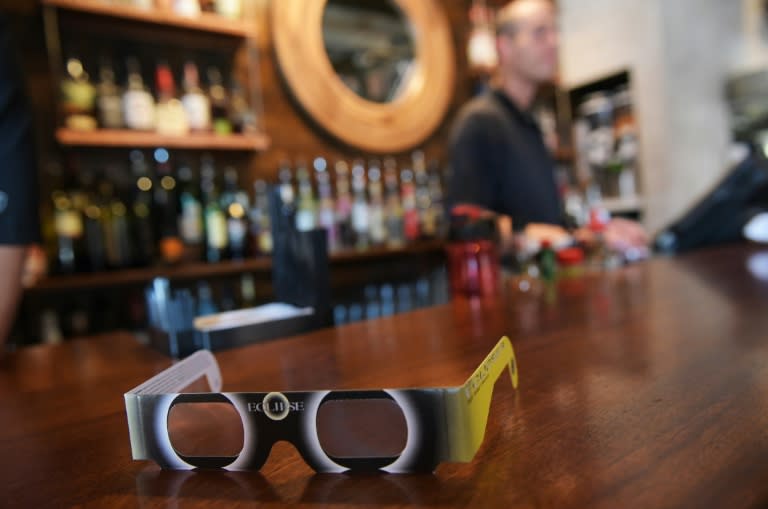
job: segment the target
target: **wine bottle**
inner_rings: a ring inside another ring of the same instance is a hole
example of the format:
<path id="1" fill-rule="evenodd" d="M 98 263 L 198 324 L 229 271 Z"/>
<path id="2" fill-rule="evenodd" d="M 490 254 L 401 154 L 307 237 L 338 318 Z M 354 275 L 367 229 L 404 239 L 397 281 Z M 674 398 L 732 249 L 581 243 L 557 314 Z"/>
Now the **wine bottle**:
<path id="1" fill-rule="evenodd" d="M 256 306 L 256 296 L 255 283 L 253 275 L 249 273 L 245 273 L 241 276 L 240 283 L 240 308 L 250 308 Z"/>
<path id="2" fill-rule="evenodd" d="M 188 261 L 202 260 L 203 252 L 204 230 L 203 225 L 203 212 L 202 205 L 198 196 L 198 187 L 195 182 L 193 171 L 189 165 L 185 163 L 179 166 L 177 174 L 179 187 L 179 231 L 184 247 L 184 253 L 183 258 Z"/>
<path id="3" fill-rule="evenodd" d="M 123 119 L 126 127 L 130 129 L 147 131 L 155 129 L 156 121 L 155 102 L 153 97 L 147 90 L 144 84 L 140 65 L 137 59 L 133 58 L 129 58 L 126 62 L 126 66 L 128 74 L 127 86 L 123 96 Z"/>
<path id="4" fill-rule="evenodd" d="M 235 132 L 242 133 L 253 133 L 257 131 L 257 127 L 256 116 L 254 112 L 250 107 L 243 88 L 239 81 L 233 78 L 230 96 L 230 121 Z"/>
<path id="5" fill-rule="evenodd" d="M 65 125 L 72 130 L 90 131 L 96 129 L 97 123 L 94 113 L 96 94 L 96 89 L 91 83 L 81 60 L 73 57 L 68 59 L 66 63 L 66 75 L 61 84 L 62 106 L 65 119 Z"/>
<path id="6" fill-rule="evenodd" d="M 220 205 L 219 196 L 215 180 L 215 171 L 212 158 L 205 156 L 201 165 L 201 185 L 204 207 L 204 220 L 206 239 L 206 260 L 211 263 L 216 263 L 225 259 L 228 245 L 228 237 L 226 216 Z"/>
<path id="7" fill-rule="evenodd" d="M 413 172 L 407 168 L 402 170 L 401 175 L 401 198 L 403 210 L 403 215 L 404 233 L 406 241 L 411 242 L 417 240 L 420 234 L 420 224 L 419 215 L 416 203 L 416 198 Z"/>
<path id="8" fill-rule="evenodd" d="M 176 96 L 176 90 L 173 75 L 169 66 L 165 63 L 159 63 L 156 68 L 156 86 L 158 97 L 156 109 L 156 129 L 159 134 L 177 136 L 181 136 L 189 133 L 189 125 L 184 107 L 182 103 Z"/>
<path id="9" fill-rule="evenodd" d="M 195 63 L 190 61 L 185 64 L 184 69 L 184 78 L 183 82 L 184 90 L 184 94 L 181 99 L 190 129 L 194 131 L 209 131 L 211 127 L 211 106 L 210 101 L 200 87 L 198 69 Z"/>
<path id="10" fill-rule="evenodd" d="M 387 234 L 385 221 L 383 192 L 381 178 L 380 161 L 374 160 L 369 162 L 368 177 L 368 190 L 370 202 L 369 209 L 369 221 L 370 241 L 375 246 L 380 246 L 385 244 L 387 239 Z"/>
<path id="11" fill-rule="evenodd" d="M 334 202 L 333 200 L 330 179 L 327 169 L 327 163 L 324 158 L 320 157 L 315 159 L 313 164 L 318 188 L 319 201 L 317 222 L 319 227 L 324 228 L 327 233 L 327 241 L 329 251 L 337 251 L 339 246 L 339 240 L 335 216 Z"/>
<path id="12" fill-rule="evenodd" d="M 98 200 L 101 220 L 104 231 L 104 238 L 107 261 L 109 267 L 115 269 L 125 268 L 131 264 L 129 229 L 127 213 L 127 208 L 120 198 L 115 193 L 113 183 L 103 175 L 98 184 Z"/>
<path id="13" fill-rule="evenodd" d="M 224 177 L 225 181 L 224 187 L 224 191 L 221 198 L 221 206 L 226 216 L 227 230 L 227 234 L 229 246 L 229 256 L 231 259 L 240 260 L 246 257 L 248 227 L 246 215 L 249 207 L 248 198 L 247 194 L 238 188 L 238 178 L 236 170 L 232 166 L 225 169 Z"/>
<path id="14" fill-rule="evenodd" d="M 431 161 L 429 167 L 429 187 L 431 210 L 431 220 L 434 221 L 434 232 L 435 236 L 442 238 L 447 234 L 447 228 L 448 228 L 446 215 L 444 194 L 439 162 L 435 161 Z"/>
<path id="15" fill-rule="evenodd" d="M 425 157 L 423 151 L 415 151 L 412 155 L 412 161 L 415 185 L 415 200 L 419 218 L 419 223 L 420 237 L 428 239 L 434 238 L 436 231 L 436 226 L 432 213 L 431 198 L 429 188 L 429 180 Z"/>
<path id="16" fill-rule="evenodd" d="M 366 190 L 365 169 L 362 161 L 354 161 L 352 172 L 352 179 L 353 199 L 351 216 L 352 226 L 355 238 L 355 247 L 360 250 L 365 249 L 369 246 L 370 240 L 370 225 L 369 206 L 366 194 Z"/>
<path id="17" fill-rule="evenodd" d="M 118 129 L 123 127 L 122 96 L 119 88 L 115 82 L 115 74 L 110 60 L 103 58 L 101 63 L 99 75 L 100 79 L 97 89 L 98 95 L 97 103 L 98 109 L 100 127 L 111 129 Z"/>
<path id="18" fill-rule="evenodd" d="M 385 170 L 384 178 L 386 192 L 385 215 L 388 236 L 387 241 L 387 245 L 392 248 L 398 248 L 403 246 L 405 242 L 403 219 L 403 211 L 400 198 L 399 181 L 397 169 L 397 165 L 394 159 L 389 158 L 384 162 Z"/>
<path id="19" fill-rule="evenodd" d="M 102 210 L 97 201 L 96 181 L 95 176 L 92 171 L 82 170 L 79 175 L 79 183 L 80 189 L 86 193 L 87 199 L 87 203 L 83 212 L 83 219 L 85 243 L 85 249 L 88 268 L 93 271 L 104 271 L 107 267 L 107 260 L 105 234 L 105 229 L 102 216 Z"/>
<path id="20" fill-rule="evenodd" d="M 172 171 L 168 150 L 162 148 L 154 150 L 154 156 L 156 163 L 156 181 L 154 185 L 154 192 L 155 218 L 160 228 L 159 232 L 158 243 L 161 258 L 165 263 L 174 264 L 180 261 L 184 252 L 184 245 L 179 234 L 178 221 L 178 210 L 177 183 Z"/>
<path id="21" fill-rule="evenodd" d="M 197 303 L 198 301 L 197 312 L 197 316 L 205 316 L 218 313 L 218 309 L 213 298 L 213 293 L 209 284 L 204 281 L 199 281 L 197 284 Z"/>
<path id="22" fill-rule="evenodd" d="M 286 212 L 285 216 L 292 215 L 295 208 L 295 193 L 292 181 L 293 177 L 291 169 L 286 161 L 281 162 L 278 174 L 280 183 L 279 186 L 279 193 L 283 208 Z"/>
<path id="23" fill-rule="evenodd" d="M 296 229 L 299 231 L 312 231 L 316 226 L 316 210 L 314 197 L 310 175 L 305 161 L 298 161 L 296 174 L 298 189 L 298 199 L 296 217 Z"/>
<path id="24" fill-rule="evenodd" d="M 230 104 L 227 91 L 223 84 L 221 72 L 215 67 L 209 67 L 207 71 L 210 99 L 212 111 L 212 119 L 213 131 L 217 134 L 231 134 L 233 129 L 230 117 Z"/>
<path id="25" fill-rule="evenodd" d="M 135 184 L 132 194 L 131 207 L 133 238 L 135 246 L 134 251 L 134 262 L 141 267 L 151 264 L 155 256 L 155 228 L 151 215 L 153 203 L 152 192 L 153 183 L 150 177 L 144 154 L 138 150 L 130 151 L 131 171 Z"/>
<path id="26" fill-rule="evenodd" d="M 354 235 L 351 218 L 352 202 L 349 177 L 349 167 L 345 161 L 337 161 L 335 165 L 337 198 L 336 203 L 336 221 L 339 238 L 339 243 L 341 247 L 352 247 L 354 244 Z"/>
<path id="27" fill-rule="evenodd" d="M 60 273 L 73 273 L 84 267 L 84 251 L 83 247 L 84 233 L 84 228 L 81 210 L 75 205 L 76 184 L 70 168 L 65 174 L 62 187 L 53 191 L 51 196 L 54 213 L 54 228 L 56 235 L 56 271 Z"/>
<path id="28" fill-rule="evenodd" d="M 249 213 L 251 250 L 254 255 L 269 255 L 272 251 L 272 238 L 269 205 L 268 188 L 266 182 L 262 180 L 258 180 L 254 182 L 254 195 L 253 206 Z"/>

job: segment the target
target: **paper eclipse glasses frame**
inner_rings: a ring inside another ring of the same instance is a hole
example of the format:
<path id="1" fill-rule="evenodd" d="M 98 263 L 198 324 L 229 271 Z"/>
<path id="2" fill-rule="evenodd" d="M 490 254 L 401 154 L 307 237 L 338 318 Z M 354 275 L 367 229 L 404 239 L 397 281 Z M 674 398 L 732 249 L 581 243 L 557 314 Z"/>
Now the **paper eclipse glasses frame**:
<path id="1" fill-rule="evenodd" d="M 125 401 L 133 460 L 153 460 L 164 469 L 187 470 L 196 469 L 259 470 L 266 461 L 274 444 L 282 440 L 292 443 L 308 465 L 318 472 L 331 473 L 378 470 L 392 473 L 431 472 L 442 462 L 468 462 L 473 459 L 484 438 L 494 385 L 505 369 L 509 370 L 513 387 L 518 388 L 518 373 L 514 350 L 508 338 L 503 337 L 464 384 L 458 387 L 434 388 L 252 393 L 221 393 L 222 379 L 215 357 L 207 350 L 198 351 L 125 394 Z M 222 403 L 233 406 L 242 422 L 243 446 L 237 455 L 189 456 L 180 453 L 174 446 L 169 427 L 169 417 L 175 404 Z M 183 393 L 179 392 L 205 375 L 213 393 Z M 379 445 L 367 439 L 383 434 L 397 435 L 396 445 Z M 353 425 L 356 418 L 363 419 L 364 425 Z"/>

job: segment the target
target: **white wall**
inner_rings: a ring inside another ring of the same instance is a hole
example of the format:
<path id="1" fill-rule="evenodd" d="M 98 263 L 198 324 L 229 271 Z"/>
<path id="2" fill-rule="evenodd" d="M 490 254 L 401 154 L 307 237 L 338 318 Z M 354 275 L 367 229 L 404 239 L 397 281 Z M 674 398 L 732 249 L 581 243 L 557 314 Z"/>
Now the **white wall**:
<path id="1" fill-rule="evenodd" d="M 730 129 L 723 91 L 726 76 L 732 66 L 735 52 L 733 41 L 743 39 L 742 3 L 755 0 L 643 0 L 561 0 L 561 79 L 565 87 L 578 86 L 623 69 L 631 71 L 633 94 L 640 126 L 642 171 L 639 184 L 646 203 L 644 220 L 650 231 L 655 232 L 683 213 L 717 181 L 726 169 Z"/>

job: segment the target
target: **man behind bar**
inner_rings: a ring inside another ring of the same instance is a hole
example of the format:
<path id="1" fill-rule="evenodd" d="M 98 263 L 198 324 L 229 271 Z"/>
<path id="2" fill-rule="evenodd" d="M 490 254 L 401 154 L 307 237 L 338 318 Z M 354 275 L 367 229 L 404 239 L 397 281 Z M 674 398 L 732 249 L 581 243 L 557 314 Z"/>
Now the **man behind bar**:
<path id="1" fill-rule="evenodd" d="M 22 291 L 22 276 L 27 246 L 39 240 L 39 230 L 37 192 L 37 169 L 32 136 L 31 117 L 23 88 L 23 79 L 12 50 L 12 44 L 7 20 L 0 15 L 0 346 L 4 343 L 8 335 Z"/>
<path id="2" fill-rule="evenodd" d="M 503 238 L 510 237 L 509 217 L 516 232 L 525 230 L 527 236 L 555 241 L 565 236 L 563 210 L 554 175 L 555 165 L 539 127 L 529 111 L 541 85 L 554 81 L 558 66 L 558 38 L 555 7 L 550 0 L 514 0 L 500 10 L 497 17 L 496 36 L 499 65 L 493 88 L 488 92 L 472 100 L 462 108 L 453 126 L 450 153 L 453 175 L 449 188 L 450 202 L 455 205 L 464 204 L 476 205 L 501 215 L 500 228 Z M 645 245 L 648 241 L 644 230 L 635 222 L 614 219 L 606 228 L 605 241 L 614 249 L 621 250 Z M 587 231 L 576 231 L 576 236 L 589 241 Z"/>

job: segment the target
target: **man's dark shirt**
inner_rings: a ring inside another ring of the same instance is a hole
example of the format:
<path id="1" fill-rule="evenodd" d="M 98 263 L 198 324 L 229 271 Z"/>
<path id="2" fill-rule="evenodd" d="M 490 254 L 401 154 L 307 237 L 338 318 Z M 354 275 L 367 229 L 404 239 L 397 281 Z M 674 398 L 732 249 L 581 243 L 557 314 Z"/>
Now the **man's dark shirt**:
<path id="1" fill-rule="evenodd" d="M 26 245 L 39 240 L 38 204 L 37 199 L 37 168 L 32 134 L 31 117 L 23 88 L 23 79 L 14 54 L 7 20 L 0 15 L 0 245 Z"/>
<path id="2" fill-rule="evenodd" d="M 544 142 L 542 133 L 533 117 L 517 108 L 505 94 L 498 90 L 492 90 L 474 99 L 464 106 L 454 124 L 451 136 L 450 156 L 453 174 L 449 186 L 449 202 L 453 205 L 461 203 L 475 204 L 498 213 L 512 216 L 515 230 L 523 229 L 527 223 L 563 224 L 562 207 L 554 176 L 554 162 Z"/>

